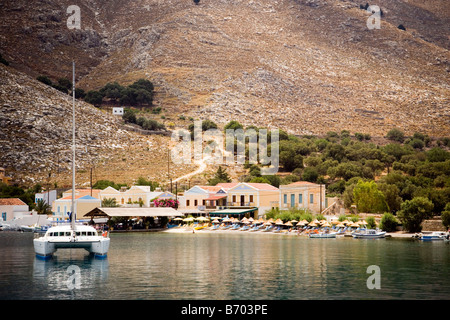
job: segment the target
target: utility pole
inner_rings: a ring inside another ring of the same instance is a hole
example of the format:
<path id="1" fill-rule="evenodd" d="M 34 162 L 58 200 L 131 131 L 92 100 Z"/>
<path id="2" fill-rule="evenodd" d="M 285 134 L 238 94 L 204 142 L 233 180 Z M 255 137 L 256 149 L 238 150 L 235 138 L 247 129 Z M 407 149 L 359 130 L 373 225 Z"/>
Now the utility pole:
<path id="1" fill-rule="evenodd" d="M 92 192 L 93 194 L 92 188 L 93 190 L 92 181 L 92 173 L 93 169 L 91 166 L 90 171 L 90 190 L 91 188 L 90 192 L 91 198 L 92 196 Z"/>

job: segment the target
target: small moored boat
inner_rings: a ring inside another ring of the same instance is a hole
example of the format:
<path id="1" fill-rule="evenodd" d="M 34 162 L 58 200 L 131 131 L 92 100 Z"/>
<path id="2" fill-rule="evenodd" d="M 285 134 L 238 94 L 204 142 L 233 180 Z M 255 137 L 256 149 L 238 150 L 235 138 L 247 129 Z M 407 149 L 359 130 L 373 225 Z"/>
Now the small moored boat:
<path id="1" fill-rule="evenodd" d="M 430 233 L 422 233 L 418 235 L 418 238 L 421 240 L 427 241 L 440 240 L 444 240 L 448 239 L 448 234 L 445 232 L 432 232 Z"/>
<path id="2" fill-rule="evenodd" d="M 317 233 L 309 233 L 309 237 L 312 238 L 336 238 L 337 232 L 321 232 Z"/>
<path id="3" fill-rule="evenodd" d="M 356 231 L 352 232 L 352 236 L 353 238 L 362 239 L 370 239 L 385 238 L 386 233 L 387 232 L 378 230 L 370 229 L 363 229 L 365 230 Z"/>

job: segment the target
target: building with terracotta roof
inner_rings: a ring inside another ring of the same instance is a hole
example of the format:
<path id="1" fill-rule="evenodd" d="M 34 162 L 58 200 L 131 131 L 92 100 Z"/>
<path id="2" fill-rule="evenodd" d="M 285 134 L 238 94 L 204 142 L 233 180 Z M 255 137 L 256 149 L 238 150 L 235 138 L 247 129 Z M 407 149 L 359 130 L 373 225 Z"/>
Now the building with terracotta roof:
<path id="1" fill-rule="evenodd" d="M 118 190 L 110 186 L 100 191 L 99 195 L 101 200 L 114 198 L 119 206 L 126 207 L 140 206 L 142 204 L 143 207 L 150 207 L 154 206 L 152 200 L 157 199 L 174 199 L 177 197 L 175 195 L 169 192 L 164 192 L 158 188 L 152 192 L 149 186 L 133 186 L 128 189 L 124 187 Z"/>
<path id="2" fill-rule="evenodd" d="M 25 215 L 29 215 L 29 206 L 20 199 L 18 198 L 0 198 L 0 218 L 4 221 L 15 219 Z"/>
<path id="3" fill-rule="evenodd" d="M 272 185 L 265 183 L 246 183 L 242 182 L 227 190 L 227 209 L 241 209 L 243 213 L 249 213 L 256 219 L 264 216 L 265 213 L 273 208 L 279 207 L 279 200 L 280 190 Z"/>
<path id="4" fill-rule="evenodd" d="M 325 185 L 318 184 L 305 181 L 299 181 L 286 185 L 280 185 L 280 196 L 279 200 L 280 204 L 280 210 L 287 210 L 291 208 L 309 210 L 317 214 L 323 211 L 326 207 L 327 203 L 325 193 Z"/>

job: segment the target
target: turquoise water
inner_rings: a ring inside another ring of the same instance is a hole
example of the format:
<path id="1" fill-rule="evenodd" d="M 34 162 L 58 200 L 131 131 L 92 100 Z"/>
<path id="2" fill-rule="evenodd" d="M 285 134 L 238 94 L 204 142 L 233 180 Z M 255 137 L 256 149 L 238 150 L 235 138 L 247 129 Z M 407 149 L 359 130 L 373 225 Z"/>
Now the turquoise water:
<path id="1" fill-rule="evenodd" d="M 242 233 L 229 234 L 173 233 L 134 233 L 112 234 L 108 258 L 103 260 L 92 258 L 83 250 L 60 250 L 50 261 L 42 261 L 35 257 L 32 244 L 33 235 L 26 233 L 2 232 L 0 236 L 0 299 L 98 299 L 189 300 L 222 300 L 226 299 L 249 300 L 353 299 L 450 299 L 450 244 L 442 242 L 424 242 L 400 239 L 357 240 L 350 238 L 324 239 L 311 239 L 295 236 Z M 372 274 L 366 271 L 371 264 L 379 267 L 380 289 L 369 289 L 366 282 Z M 72 270 L 79 267 L 76 280 Z"/>

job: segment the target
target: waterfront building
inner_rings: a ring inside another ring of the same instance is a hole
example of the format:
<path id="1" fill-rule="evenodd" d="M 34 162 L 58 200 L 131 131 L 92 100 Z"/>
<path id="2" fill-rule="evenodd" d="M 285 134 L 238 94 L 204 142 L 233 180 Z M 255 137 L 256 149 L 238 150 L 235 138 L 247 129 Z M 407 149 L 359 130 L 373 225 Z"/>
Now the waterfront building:
<path id="1" fill-rule="evenodd" d="M 35 194 L 35 203 L 39 202 L 37 201 L 39 200 L 43 200 L 44 202 L 45 203 L 50 205 L 51 208 L 53 204 L 53 203 L 57 198 L 57 191 L 55 190 L 50 190 L 50 191 L 38 193 Z"/>
<path id="2" fill-rule="evenodd" d="M 109 198 L 115 199 L 117 204 L 122 207 L 154 207 L 153 200 L 158 199 L 174 199 L 177 197 L 175 195 L 169 192 L 164 192 L 159 188 L 152 192 L 150 186 L 133 186 L 130 188 L 122 187 L 119 191 L 112 187 L 108 187 L 100 191 L 99 198 L 102 200 Z"/>
<path id="3" fill-rule="evenodd" d="M 202 212 L 207 212 L 207 207 L 210 211 L 214 205 L 214 208 L 219 201 L 219 200 L 226 198 L 226 193 L 225 189 L 220 186 L 199 186 L 197 185 L 184 192 L 183 200 L 180 204 L 179 209 L 184 210 L 188 210 Z M 211 204 L 211 200 L 212 201 L 216 202 Z"/>
<path id="4" fill-rule="evenodd" d="M 279 201 L 280 205 L 280 210 L 287 210 L 291 208 L 309 210 L 317 214 L 324 211 L 327 206 L 327 202 L 325 194 L 325 185 L 318 184 L 305 181 L 300 181 L 285 185 L 280 185 Z"/>
<path id="5" fill-rule="evenodd" d="M 6 221 L 22 217 L 30 214 L 29 210 L 29 206 L 20 199 L 18 198 L 0 198 L 0 218 L 4 221 Z"/>
<path id="6" fill-rule="evenodd" d="M 90 212 L 93 208 L 101 207 L 101 200 L 97 198 L 82 194 L 75 196 L 75 202 L 77 217 L 77 219 L 83 219 L 86 213 Z M 53 207 L 52 209 L 54 217 L 60 220 L 65 220 L 69 219 L 69 212 L 71 212 L 72 202 L 72 194 L 56 200 L 53 203 Z"/>
<path id="7" fill-rule="evenodd" d="M 280 190 L 272 185 L 265 183 L 239 183 L 227 190 L 227 209 L 241 209 L 243 214 L 252 211 L 251 215 L 256 219 L 264 216 L 265 213 L 271 209 L 279 207 L 279 202 Z M 225 214 L 225 211 L 221 212 Z"/>

